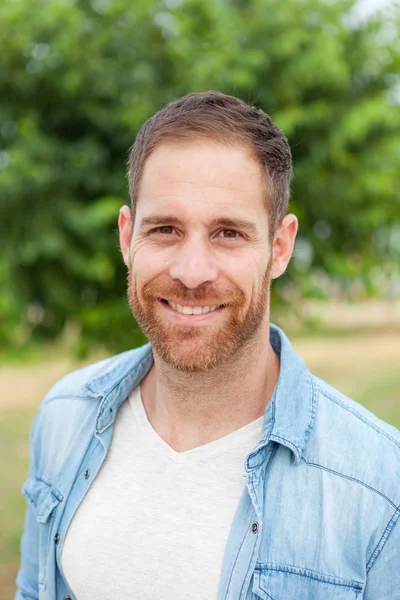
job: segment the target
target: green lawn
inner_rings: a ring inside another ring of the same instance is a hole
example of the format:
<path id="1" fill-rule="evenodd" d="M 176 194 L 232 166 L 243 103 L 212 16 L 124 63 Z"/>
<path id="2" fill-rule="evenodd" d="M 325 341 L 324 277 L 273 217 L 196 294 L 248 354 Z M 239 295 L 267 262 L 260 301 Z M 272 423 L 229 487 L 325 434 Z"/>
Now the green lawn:
<path id="1" fill-rule="evenodd" d="M 26 504 L 20 490 L 27 473 L 28 457 L 28 441 L 30 429 L 34 414 L 32 410 L 0 413 L 0 480 L 2 481 L 0 519 L 0 600 L 7 600 L 12 598 L 15 591 L 14 580 L 18 566 L 19 552 L 19 543 L 23 521 L 23 517 Z"/>
<path id="2" fill-rule="evenodd" d="M 27 412 L 6 413 L 0 417 L 0 459 L 1 479 L 5 485 L 2 494 L 3 498 L 0 516 L 0 561 L 18 558 L 19 544 L 19 538 L 21 527 L 21 515 L 25 509 L 25 501 L 20 492 L 21 485 L 26 476 L 27 469 L 29 444 L 28 443 L 29 432 L 34 414 L 28 410 Z M 4 502 L 4 491 L 6 496 Z"/>
<path id="3" fill-rule="evenodd" d="M 364 405 L 383 419 L 400 428 L 400 374 L 398 364 L 398 345 L 396 341 L 381 352 L 381 359 L 372 356 L 371 350 L 363 339 L 349 337 L 342 341 L 351 359 L 347 358 L 344 352 L 338 352 L 333 341 L 328 338 L 317 338 L 295 341 L 294 345 L 305 358 L 308 365 L 315 374 L 319 375 Z M 37 407 L 30 402 L 26 408 L 22 402 L 16 404 L 17 408 L 0 408 L 0 479 L 3 483 L 0 521 L 0 600 L 12 599 L 15 590 L 14 583 L 19 557 L 19 544 L 26 502 L 19 491 L 26 476 L 28 461 L 28 441 L 31 424 Z M 21 365 L 21 378 L 25 368 Z M 364 348 L 366 353 L 364 358 L 362 352 Z"/>

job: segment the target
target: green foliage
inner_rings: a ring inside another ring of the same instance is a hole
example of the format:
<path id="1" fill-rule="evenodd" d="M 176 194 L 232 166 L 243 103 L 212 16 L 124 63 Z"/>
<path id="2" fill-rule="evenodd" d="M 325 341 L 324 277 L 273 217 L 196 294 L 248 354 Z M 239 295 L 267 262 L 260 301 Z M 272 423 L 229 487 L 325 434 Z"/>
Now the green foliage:
<path id="1" fill-rule="evenodd" d="M 138 0 L 133 4 L 127 0 L 3 0 L 0 9 L 1 32 L 0 105 L 0 343 L 25 343 L 29 338 L 57 337 L 67 324 L 79 324 L 81 350 L 100 340 L 120 349 L 138 343 L 140 334 L 134 329 L 125 299 L 125 271 L 118 249 L 116 222 L 119 206 L 128 202 L 125 169 L 127 152 L 144 120 L 175 96 L 214 88 L 237 95 L 263 108 L 287 133 L 293 150 L 295 171 L 291 209 L 299 216 L 301 225 L 296 252 L 287 276 L 275 284 L 274 301 L 325 292 L 328 272 L 343 290 L 351 285 L 360 294 L 375 293 L 388 284 L 400 261 L 400 203 L 398 194 L 400 153 L 399 69 L 400 63 L 400 12 L 394 8 L 390 19 L 377 17 L 363 24 L 350 16 L 356 0 Z"/>

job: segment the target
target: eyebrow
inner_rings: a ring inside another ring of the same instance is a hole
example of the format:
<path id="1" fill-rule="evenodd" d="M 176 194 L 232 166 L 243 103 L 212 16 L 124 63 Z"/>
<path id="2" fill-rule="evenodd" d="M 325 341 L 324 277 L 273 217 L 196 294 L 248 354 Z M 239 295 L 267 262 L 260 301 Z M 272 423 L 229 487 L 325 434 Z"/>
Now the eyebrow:
<path id="1" fill-rule="evenodd" d="M 253 222 L 243 219 L 235 219 L 224 217 L 211 220 L 210 226 L 215 227 L 223 227 L 231 229 L 236 229 L 243 230 L 250 234 L 256 234 L 257 230 L 256 226 Z M 149 226 L 172 225 L 183 226 L 183 221 L 172 215 L 157 215 L 144 217 L 141 220 L 141 229 L 144 229 Z"/>
<path id="2" fill-rule="evenodd" d="M 182 225 L 182 221 L 179 219 L 171 215 L 160 215 L 156 216 L 152 216 L 144 217 L 141 220 L 141 230 L 149 226 L 156 226 L 165 225 L 166 223 L 176 225 Z"/>
<path id="3" fill-rule="evenodd" d="M 257 230 L 256 226 L 253 222 L 243 219 L 220 218 L 218 219 L 214 219 L 211 224 L 214 226 L 220 226 L 224 227 L 228 229 L 232 228 L 233 229 L 240 229 L 252 234 L 256 234 Z"/>

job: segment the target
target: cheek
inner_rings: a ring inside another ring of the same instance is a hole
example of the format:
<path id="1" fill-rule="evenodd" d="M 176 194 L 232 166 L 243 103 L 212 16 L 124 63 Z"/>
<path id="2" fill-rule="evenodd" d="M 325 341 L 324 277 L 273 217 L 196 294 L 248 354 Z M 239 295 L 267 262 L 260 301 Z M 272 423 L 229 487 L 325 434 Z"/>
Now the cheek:
<path id="1" fill-rule="evenodd" d="M 130 256 L 131 258 L 131 268 L 133 276 L 137 279 L 149 281 L 165 271 L 169 263 L 168 254 L 165 249 L 161 249 L 149 240 L 140 240 L 132 243 Z"/>
<path id="2" fill-rule="evenodd" d="M 253 293 L 253 288 L 255 288 L 257 280 L 256 275 L 256 269 L 253 262 L 246 260 L 243 261 L 233 260 L 230 265 L 224 265 L 222 272 L 227 280 L 237 288 L 241 290 L 245 295 L 248 303 Z"/>
<path id="3" fill-rule="evenodd" d="M 131 261 L 132 265 L 136 258 L 136 255 L 143 249 L 145 253 L 147 248 L 148 249 L 151 244 L 152 243 L 148 240 L 138 240 L 133 238 L 131 244 L 130 251 Z"/>
<path id="4" fill-rule="evenodd" d="M 265 274 L 268 268 L 268 264 L 264 261 L 258 260 L 256 261 L 249 261 L 237 266 L 235 273 L 235 283 L 244 293 L 246 297 L 246 303 L 249 304 L 259 295 L 264 282 Z"/>

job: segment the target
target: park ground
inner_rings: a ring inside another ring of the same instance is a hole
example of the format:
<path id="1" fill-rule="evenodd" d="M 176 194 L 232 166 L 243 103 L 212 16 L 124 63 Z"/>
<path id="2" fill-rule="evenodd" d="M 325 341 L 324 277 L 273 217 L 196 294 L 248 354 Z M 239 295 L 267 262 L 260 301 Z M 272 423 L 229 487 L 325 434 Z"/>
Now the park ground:
<path id="1" fill-rule="evenodd" d="M 0 516 L 0 600 L 11 600 L 15 592 L 14 582 L 19 563 L 19 541 L 22 529 L 25 501 L 19 490 L 27 474 L 29 433 L 33 417 L 43 396 L 52 384 L 63 375 L 80 365 L 58 350 L 50 350 L 38 359 L 24 364 L 8 364 L 0 369 L 0 480 L 2 484 Z M 396 326 L 382 327 L 359 331 L 323 334 L 319 333 L 305 336 L 295 336 L 292 340 L 294 346 L 314 373 L 357 400 L 383 419 L 400 428 L 400 328 Z"/>

